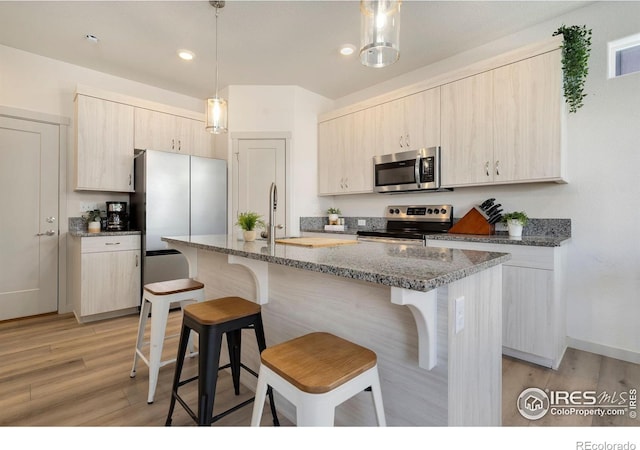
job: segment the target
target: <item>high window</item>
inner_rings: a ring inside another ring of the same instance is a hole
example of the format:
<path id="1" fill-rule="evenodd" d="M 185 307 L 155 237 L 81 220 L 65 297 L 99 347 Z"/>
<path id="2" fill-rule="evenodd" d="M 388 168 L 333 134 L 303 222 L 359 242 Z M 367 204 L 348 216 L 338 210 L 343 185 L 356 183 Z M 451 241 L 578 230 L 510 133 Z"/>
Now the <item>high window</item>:
<path id="1" fill-rule="evenodd" d="M 636 72 L 640 72 L 640 34 L 637 34 L 608 43 L 609 63 L 609 79 Z"/>

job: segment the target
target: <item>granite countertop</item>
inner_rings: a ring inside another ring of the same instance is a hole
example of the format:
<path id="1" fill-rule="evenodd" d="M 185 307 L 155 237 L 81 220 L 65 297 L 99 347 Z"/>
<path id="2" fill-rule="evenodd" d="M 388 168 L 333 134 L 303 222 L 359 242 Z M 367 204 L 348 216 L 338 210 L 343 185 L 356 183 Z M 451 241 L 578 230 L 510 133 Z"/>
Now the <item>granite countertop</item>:
<path id="1" fill-rule="evenodd" d="M 103 231 L 96 233 L 90 233 L 86 231 L 80 230 L 69 230 L 69 235 L 76 237 L 90 237 L 109 236 L 113 236 L 136 235 L 141 235 L 141 231 Z"/>
<path id="2" fill-rule="evenodd" d="M 439 240 L 473 242 L 493 244 L 503 244 L 528 246 L 549 247 L 559 247 L 570 239 L 570 236 L 540 236 L 524 235 L 520 238 L 509 237 L 508 233 L 491 235 L 477 235 L 463 234 L 442 233 L 438 234 L 425 235 L 425 239 Z"/>
<path id="3" fill-rule="evenodd" d="M 428 291 L 508 261 L 512 256 L 505 253 L 450 249 L 431 247 L 363 242 L 332 247 L 309 248 L 284 244 L 275 244 L 270 247 L 263 239 L 252 242 L 240 241 L 231 236 L 223 235 L 208 235 L 204 236 L 191 236 L 163 237 L 162 240 L 172 244 L 181 245 L 268 262 L 305 270 L 313 271 L 390 286 L 420 291 Z"/>

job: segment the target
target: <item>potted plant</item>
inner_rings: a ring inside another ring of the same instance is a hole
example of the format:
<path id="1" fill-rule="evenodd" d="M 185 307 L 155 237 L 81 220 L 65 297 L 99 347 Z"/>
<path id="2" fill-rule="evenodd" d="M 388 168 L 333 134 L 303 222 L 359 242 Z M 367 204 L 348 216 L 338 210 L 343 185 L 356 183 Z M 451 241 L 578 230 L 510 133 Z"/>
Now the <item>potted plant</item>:
<path id="1" fill-rule="evenodd" d="M 255 212 L 249 211 L 247 212 L 239 213 L 236 224 L 243 230 L 243 236 L 245 241 L 250 242 L 255 240 L 256 236 L 256 227 L 264 228 L 265 224 L 260 215 Z"/>
<path id="2" fill-rule="evenodd" d="M 329 225 L 337 225 L 339 220 L 339 216 L 341 213 L 340 209 L 331 207 L 332 208 L 328 208 L 327 213 L 328 215 Z"/>
<path id="3" fill-rule="evenodd" d="M 520 212 L 516 211 L 502 215 L 502 222 L 508 225 L 509 236 L 514 237 L 521 237 L 523 228 L 528 222 L 528 217 L 525 212 Z"/>
<path id="4" fill-rule="evenodd" d="M 95 210 L 85 211 L 84 219 L 87 224 L 87 228 L 89 233 L 96 233 L 100 232 L 101 228 L 100 219 L 101 221 L 101 213 L 99 209 L 93 209 Z"/>
<path id="5" fill-rule="evenodd" d="M 562 34 L 564 39 L 562 50 L 563 88 L 566 102 L 569 106 L 569 113 L 575 113 L 583 104 L 583 100 L 586 95 L 584 92 L 584 87 L 588 73 L 588 60 L 590 55 L 592 30 L 585 27 L 587 26 L 569 26 L 569 27 L 562 25 L 557 31 L 553 33 L 554 36 Z"/>

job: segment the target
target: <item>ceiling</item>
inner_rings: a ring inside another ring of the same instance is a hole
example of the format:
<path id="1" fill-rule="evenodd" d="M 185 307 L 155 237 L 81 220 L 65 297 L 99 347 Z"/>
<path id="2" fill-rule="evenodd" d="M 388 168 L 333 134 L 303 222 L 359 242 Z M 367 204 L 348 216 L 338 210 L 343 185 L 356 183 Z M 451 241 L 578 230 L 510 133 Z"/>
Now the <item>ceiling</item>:
<path id="1" fill-rule="evenodd" d="M 359 47 L 360 19 L 358 1 L 263 1 L 231 0 L 219 12 L 219 89 L 231 84 L 274 85 L 297 85 L 332 99 L 341 97 L 581 7 L 590 2 L 568 1 L 481 1 L 473 2 L 404 0 L 401 12 L 400 60 L 394 64 L 380 70 L 360 65 L 357 52 L 350 57 L 341 56 L 337 51 L 342 44 L 349 43 Z M 215 90 L 215 9 L 205 1 L 0 1 L 0 44 L 199 98 L 211 96 Z M 196 55 L 194 60 L 185 63 L 176 56 L 179 49 L 189 49 Z M 100 42 L 93 43 L 84 38 L 88 34 L 96 35 Z"/>

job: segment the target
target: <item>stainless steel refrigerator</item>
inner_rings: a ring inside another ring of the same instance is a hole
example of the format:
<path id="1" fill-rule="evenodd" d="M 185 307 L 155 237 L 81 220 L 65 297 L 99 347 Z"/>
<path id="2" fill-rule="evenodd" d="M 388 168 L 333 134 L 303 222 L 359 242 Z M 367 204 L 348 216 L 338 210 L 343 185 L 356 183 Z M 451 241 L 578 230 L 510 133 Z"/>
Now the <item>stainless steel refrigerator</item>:
<path id="1" fill-rule="evenodd" d="M 178 236 L 212 234 L 226 234 L 227 220 L 227 172 L 226 161 L 167 152 L 146 150 L 137 152 L 134 162 L 134 182 L 135 192 L 130 195 L 130 213 L 131 229 L 141 229 L 143 262 L 142 267 L 142 284 L 188 277 L 188 265 L 185 257 L 178 252 L 167 248 L 167 244 L 161 240 L 161 236 Z"/>

